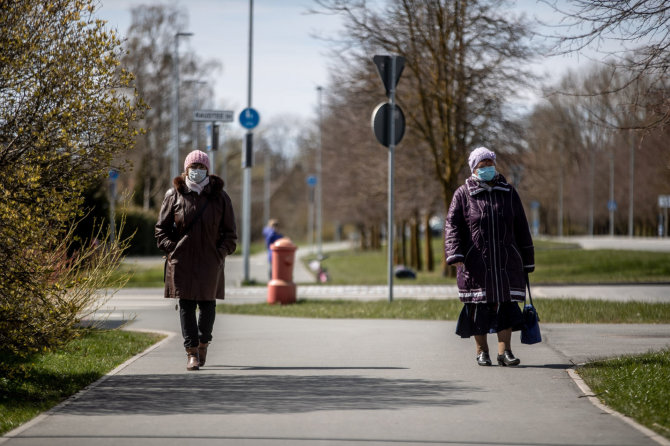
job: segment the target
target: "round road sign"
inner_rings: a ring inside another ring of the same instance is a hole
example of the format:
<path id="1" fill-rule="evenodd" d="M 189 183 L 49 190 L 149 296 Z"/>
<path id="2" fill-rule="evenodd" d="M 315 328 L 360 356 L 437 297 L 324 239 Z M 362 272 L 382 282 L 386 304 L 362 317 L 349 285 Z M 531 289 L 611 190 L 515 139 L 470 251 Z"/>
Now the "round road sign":
<path id="1" fill-rule="evenodd" d="M 239 114 L 239 121 L 242 126 L 247 129 L 252 129 L 256 127 L 259 123 L 260 119 L 259 113 L 255 109 L 251 108 L 246 108 Z"/>
<path id="2" fill-rule="evenodd" d="M 386 147 L 390 147 L 390 142 L 388 125 L 389 121 L 389 114 L 391 111 L 391 103 L 382 103 L 376 107 L 372 114 L 372 127 L 376 137 L 379 142 Z M 394 122 L 394 133 L 393 144 L 396 145 L 402 140 L 405 130 L 405 118 L 401 108 L 397 105 L 395 105 Z"/>

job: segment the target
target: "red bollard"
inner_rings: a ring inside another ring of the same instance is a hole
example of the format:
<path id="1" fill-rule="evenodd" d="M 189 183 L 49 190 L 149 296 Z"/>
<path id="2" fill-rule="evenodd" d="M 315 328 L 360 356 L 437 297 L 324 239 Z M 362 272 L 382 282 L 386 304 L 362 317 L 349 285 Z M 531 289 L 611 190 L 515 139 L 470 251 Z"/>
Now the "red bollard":
<path id="1" fill-rule="evenodd" d="M 290 239 L 286 238 L 282 238 L 274 242 L 270 247 L 272 254 L 272 279 L 268 284 L 268 293 L 267 302 L 270 304 L 290 304 L 296 302 L 296 285 L 292 282 L 293 268 L 297 246 L 292 243 Z"/>

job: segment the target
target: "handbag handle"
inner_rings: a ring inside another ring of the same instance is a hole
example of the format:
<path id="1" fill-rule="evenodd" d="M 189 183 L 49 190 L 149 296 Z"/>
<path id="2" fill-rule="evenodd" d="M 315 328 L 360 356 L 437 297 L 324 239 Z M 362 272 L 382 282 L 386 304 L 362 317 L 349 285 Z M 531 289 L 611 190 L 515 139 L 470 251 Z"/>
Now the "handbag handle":
<path id="1" fill-rule="evenodd" d="M 530 288 L 529 279 L 528 273 L 525 273 L 527 290 L 528 290 L 528 296 L 530 301 L 530 305 L 533 306 L 534 306 L 533 304 L 531 292 Z M 525 298 L 524 300 L 524 305 L 525 303 Z"/>
<path id="2" fill-rule="evenodd" d="M 534 309 L 534 306 L 531 293 L 529 279 L 528 273 L 526 273 L 526 284 L 528 292 L 529 302 L 530 300 L 530 304 Z M 536 311 L 535 313 L 539 322 L 540 318 Z M 524 307 L 525 305 L 525 298 L 524 300 Z"/>

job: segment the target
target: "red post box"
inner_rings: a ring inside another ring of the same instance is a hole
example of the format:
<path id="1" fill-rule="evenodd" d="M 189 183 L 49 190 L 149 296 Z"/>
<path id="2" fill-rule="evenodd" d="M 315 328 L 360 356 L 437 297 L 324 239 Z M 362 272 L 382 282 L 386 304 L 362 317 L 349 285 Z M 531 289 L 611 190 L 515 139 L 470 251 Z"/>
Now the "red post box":
<path id="1" fill-rule="evenodd" d="M 293 273 L 293 269 L 297 247 L 287 238 L 282 238 L 274 242 L 270 247 L 272 254 L 272 278 L 268 284 L 268 293 L 267 302 L 270 304 L 288 304 L 296 302 L 296 285 L 292 282 Z"/>

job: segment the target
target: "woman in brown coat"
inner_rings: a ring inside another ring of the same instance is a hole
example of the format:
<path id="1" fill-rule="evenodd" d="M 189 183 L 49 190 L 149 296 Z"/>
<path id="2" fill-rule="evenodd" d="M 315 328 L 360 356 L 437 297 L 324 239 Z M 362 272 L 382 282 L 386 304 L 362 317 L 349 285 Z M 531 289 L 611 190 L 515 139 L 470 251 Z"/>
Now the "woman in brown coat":
<path id="1" fill-rule="evenodd" d="M 211 340 L 215 314 L 216 299 L 224 299 L 225 293 L 224 269 L 226 256 L 235 252 L 237 235 L 234 214 L 230 198 L 223 189 L 224 181 L 217 176 L 209 175 L 210 163 L 206 153 L 196 150 L 187 155 L 184 164 L 184 173 L 173 180 L 173 187 L 166 193 L 155 228 L 158 248 L 167 253 L 167 261 L 165 275 L 165 297 L 179 299 L 181 327 L 187 356 L 187 370 L 197 370 L 205 364 L 208 344 Z M 196 319 L 196 306 L 201 310 Z"/>

